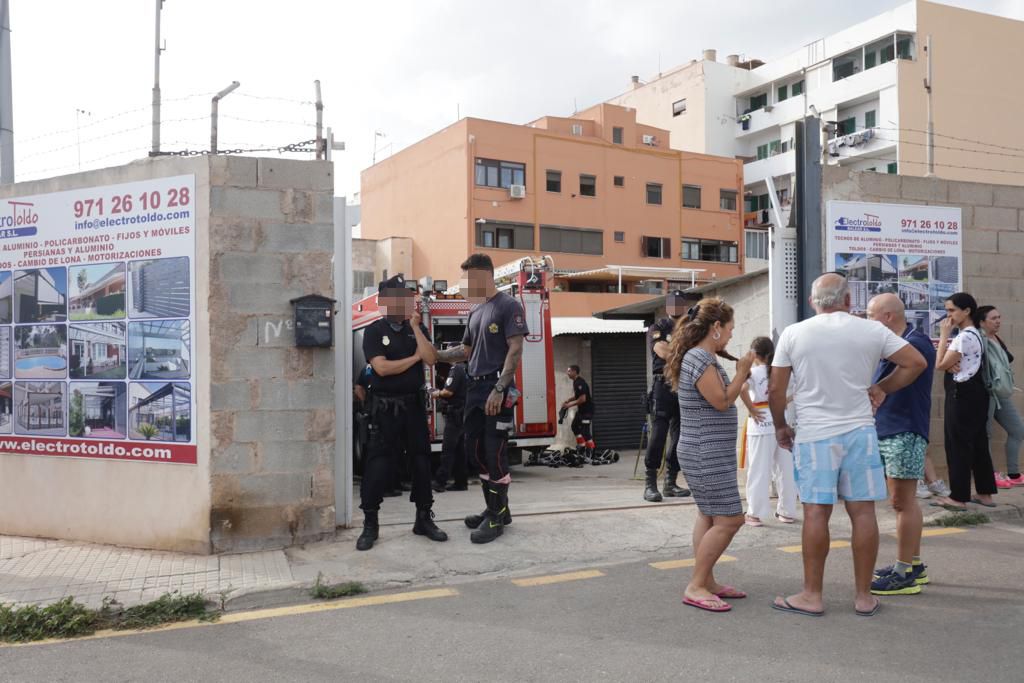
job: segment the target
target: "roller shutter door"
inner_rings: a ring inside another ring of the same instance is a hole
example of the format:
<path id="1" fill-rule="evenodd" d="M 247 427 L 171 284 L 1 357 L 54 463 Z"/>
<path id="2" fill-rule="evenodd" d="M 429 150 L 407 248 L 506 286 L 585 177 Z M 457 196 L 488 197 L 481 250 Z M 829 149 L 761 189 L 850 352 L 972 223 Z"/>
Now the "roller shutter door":
<path id="1" fill-rule="evenodd" d="M 646 416 L 642 410 L 641 399 L 647 388 L 645 349 L 645 334 L 616 334 L 591 335 L 592 378 L 589 378 L 595 402 L 594 431 L 595 441 L 599 449 L 637 447 Z"/>

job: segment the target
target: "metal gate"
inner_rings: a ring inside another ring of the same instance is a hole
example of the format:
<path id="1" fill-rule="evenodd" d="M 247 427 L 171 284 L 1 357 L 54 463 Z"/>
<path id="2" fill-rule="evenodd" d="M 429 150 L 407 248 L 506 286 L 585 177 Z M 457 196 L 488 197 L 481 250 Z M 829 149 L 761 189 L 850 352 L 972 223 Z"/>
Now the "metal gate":
<path id="1" fill-rule="evenodd" d="M 594 436 L 598 449 L 637 447 L 646 417 L 641 404 L 642 397 L 647 390 L 645 338 L 643 334 L 612 334 L 592 335 L 591 340 L 592 379 L 591 383 L 595 403 Z"/>

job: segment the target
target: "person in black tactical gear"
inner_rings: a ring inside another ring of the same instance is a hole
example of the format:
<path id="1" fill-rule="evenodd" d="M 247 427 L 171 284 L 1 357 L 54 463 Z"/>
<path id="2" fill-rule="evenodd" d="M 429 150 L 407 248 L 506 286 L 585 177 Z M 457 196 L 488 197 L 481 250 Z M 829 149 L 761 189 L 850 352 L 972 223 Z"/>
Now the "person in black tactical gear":
<path id="1" fill-rule="evenodd" d="M 384 317 L 369 325 L 364 332 L 363 351 L 375 375 L 369 398 L 370 434 L 360 491 L 364 522 L 363 530 L 357 541 L 357 550 L 370 550 L 379 534 L 378 512 L 386 488 L 404 448 L 412 470 L 412 492 L 410 498 L 416 505 L 416 517 L 413 532 L 435 541 L 446 541 L 448 536 L 433 523 L 429 440 L 423 366 L 410 320 L 415 311 L 414 293 L 407 288 L 400 274 L 380 283 L 378 300 Z M 426 334 L 425 329 L 416 328 L 420 335 Z"/>
<path id="2" fill-rule="evenodd" d="M 486 506 L 483 514 L 467 516 L 464 521 L 473 531 L 469 539 L 474 543 L 488 543 L 502 535 L 504 526 L 512 522 L 508 506 L 508 491 L 511 479 L 508 463 L 507 442 L 514 425 L 514 407 L 519 394 L 513 384 L 523 351 L 524 337 L 528 332 L 523 308 L 516 299 L 497 290 L 493 278 L 494 267 L 490 257 L 484 254 L 472 254 L 463 264 L 463 290 L 468 301 L 477 304 L 470 314 L 462 344 L 446 351 L 438 351 L 423 334 L 416 332 L 416 338 L 421 355 L 426 363 L 468 361 L 469 383 L 467 389 L 465 421 L 466 452 L 477 460 Z"/>
<path id="3" fill-rule="evenodd" d="M 594 403 L 589 386 L 585 380 L 579 375 L 580 369 L 578 365 L 572 365 L 567 369 L 566 374 L 573 383 L 573 398 L 563 402 L 562 409 L 577 407 L 576 414 L 571 424 L 571 428 L 576 439 L 577 449 L 577 454 L 583 457 L 586 462 L 591 461 L 594 455 L 595 444 L 592 433 L 592 427 L 594 411 Z"/>
<path id="4" fill-rule="evenodd" d="M 468 379 L 465 362 L 452 365 L 442 390 L 432 390 L 432 396 L 436 399 L 444 399 L 443 413 L 445 419 L 443 435 L 441 463 L 435 475 L 434 492 L 453 491 L 464 491 L 468 489 L 468 478 L 464 428 L 463 422 Z M 453 476 L 454 482 L 448 485 L 448 476 Z"/>
<path id="5" fill-rule="evenodd" d="M 651 355 L 653 374 L 650 409 L 653 423 L 650 433 L 645 461 L 646 477 L 644 500 L 651 502 L 660 502 L 663 498 L 658 489 L 657 475 L 664 456 L 666 466 L 663 492 L 665 497 L 685 497 L 690 495 L 690 490 L 677 486 L 677 477 L 680 469 L 676 457 L 676 449 L 679 432 L 679 407 L 677 394 L 666 384 L 663 374 L 666 359 L 668 355 L 673 331 L 677 322 L 688 310 L 682 290 L 674 290 L 666 297 L 666 310 L 668 316 L 657 321 L 648 329 L 648 339 Z"/>

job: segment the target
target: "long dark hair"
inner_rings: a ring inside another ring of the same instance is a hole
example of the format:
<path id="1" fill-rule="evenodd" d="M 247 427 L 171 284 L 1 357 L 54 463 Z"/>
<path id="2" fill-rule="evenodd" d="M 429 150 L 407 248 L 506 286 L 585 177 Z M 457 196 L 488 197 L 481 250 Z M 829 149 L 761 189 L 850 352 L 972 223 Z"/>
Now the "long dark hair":
<path id="1" fill-rule="evenodd" d="M 968 293 L 964 292 L 958 292 L 951 295 L 945 299 L 961 310 L 970 310 L 970 317 L 972 322 L 976 327 L 979 326 L 982 319 L 976 299 Z"/>
<path id="2" fill-rule="evenodd" d="M 761 335 L 753 340 L 751 347 L 757 357 L 765 361 L 767 366 L 767 371 L 769 378 L 771 373 L 771 366 L 775 349 L 774 344 L 770 338 Z"/>
<path id="3" fill-rule="evenodd" d="M 698 345 L 709 333 L 715 322 L 725 325 L 732 321 L 734 312 L 731 306 L 718 298 L 704 298 L 676 322 L 664 371 L 665 380 L 675 391 L 678 387 L 679 377 L 683 358 L 688 351 Z M 738 360 L 723 349 L 716 354 L 722 357 L 733 361 Z"/>

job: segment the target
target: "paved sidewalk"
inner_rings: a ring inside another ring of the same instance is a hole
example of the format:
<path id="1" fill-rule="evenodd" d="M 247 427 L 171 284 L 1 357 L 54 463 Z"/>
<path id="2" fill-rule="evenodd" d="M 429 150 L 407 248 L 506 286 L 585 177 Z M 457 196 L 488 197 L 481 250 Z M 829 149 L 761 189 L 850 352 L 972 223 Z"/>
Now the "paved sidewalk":
<path id="1" fill-rule="evenodd" d="M 372 551 L 363 553 L 353 550 L 358 529 L 341 529 L 333 540 L 283 550 L 211 556 L 139 550 L 92 544 L 0 536 L 0 603 L 49 603 L 70 595 L 88 606 L 98 607 L 107 596 L 129 605 L 150 601 L 169 591 L 200 592 L 239 608 L 301 601 L 319 573 L 329 582 L 359 580 L 372 589 L 466 581 L 485 576 L 506 576 L 539 570 L 564 571 L 588 564 L 625 562 L 689 547 L 692 524 L 696 514 L 694 505 L 650 505 L 635 508 L 584 512 L 526 514 L 517 516 L 500 541 L 483 547 L 469 544 L 467 528 L 458 520 L 439 523 L 451 535 L 448 543 L 434 543 L 411 533 L 411 523 L 382 526 L 381 539 Z M 759 529 L 743 528 L 734 542 L 735 549 L 778 543 L 799 544 L 800 525 L 769 524 Z M 1000 491 L 998 509 L 971 508 L 988 514 L 994 521 L 1024 518 L 1024 487 Z M 895 518 L 887 504 L 878 505 L 881 532 L 890 533 L 895 529 Z M 840 540 L 849 534 L 847 515 L 838 510 L 833 519 L 833 537 Z M 922 503 L 926 518 L 944 514 L 943 510 Z"/>

